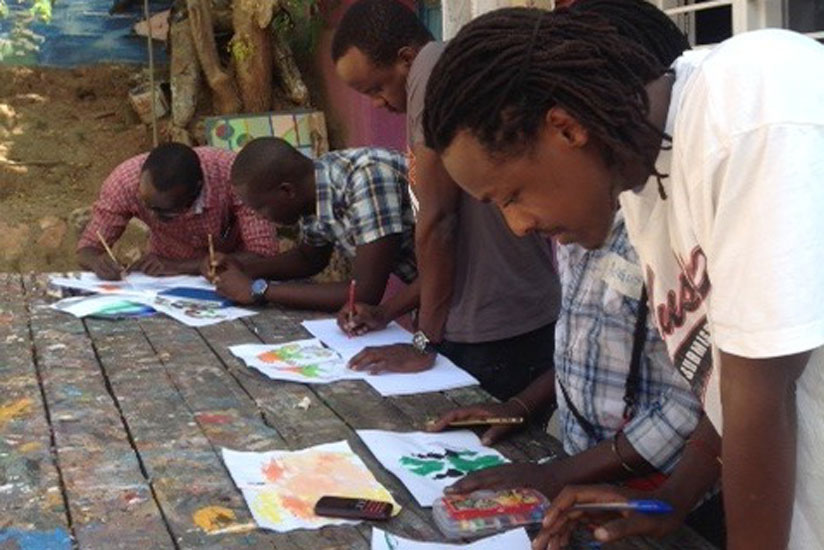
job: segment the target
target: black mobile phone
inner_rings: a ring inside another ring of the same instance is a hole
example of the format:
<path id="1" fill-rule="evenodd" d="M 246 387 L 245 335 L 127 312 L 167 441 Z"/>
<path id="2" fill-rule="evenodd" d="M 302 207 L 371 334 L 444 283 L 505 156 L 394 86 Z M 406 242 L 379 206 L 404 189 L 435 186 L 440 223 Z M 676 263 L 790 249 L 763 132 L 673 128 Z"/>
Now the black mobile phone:
<path id="1" fill-rule="evenodd" d="M 350 519 L 383 520 L 387 520 L 392 516 L 393 507 L 391 503 L 382 501 L 364 499 L 328 496 L 322 496 L 315 505 L 314 509 L 315 515 Z"/>

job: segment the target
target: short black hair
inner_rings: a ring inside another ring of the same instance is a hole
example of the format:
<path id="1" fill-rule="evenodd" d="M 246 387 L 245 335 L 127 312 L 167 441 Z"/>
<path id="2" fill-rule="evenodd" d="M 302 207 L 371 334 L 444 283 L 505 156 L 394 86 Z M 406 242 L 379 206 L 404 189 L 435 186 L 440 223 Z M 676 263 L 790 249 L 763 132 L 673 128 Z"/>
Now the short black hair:
<path id="1" fill-rule="evenodd" d="M 650 151 L 649 144 L 664 136 L 646 119 L 650 102 L 644 85 L 665 73 L 666 66 L 634 38 L 623 37 L 606 18 L 591 12 L 561 9 L 550 12 L 532 8 L 505 8 L 482 15 L 464 26 L 446 48 L 433 70 L 427 86 L 424 116 L 424 128 L 427 145 L 440 153 L 447 148 L 459 131 L 465 130 L 471 133 L 494 158 L 526 152 L 535 139 L 548 110 L 558 104 L 580 122 L 599 142 L 606 162 L 624 164 L 639 162 L 656 174 L 654 166 L 657 151 Z M 649 21 L 639 20 L 639 25 L 650 25 Z"/>
<path id="2" fill-rule="evenodd" d="M 157 191 L 164 192 L 184 185 L 188 190 L 193 190 L 201 185 L 203 180 L 203 172 L 198 155 L 191 147 L 178 143 L 166 143 L 158 146 L 151 151 L 142 165 L 141 173 L 146 172 L 151 176 L 151 184 Z"/>
<path id="3" fill-rule="evenodd" d="M 314 162 L 304 155 L 283 139 L 272 137 L 261 137 L 249 141 L 237 155 L 231 169 L 231 181 L 234 186 L 243 186 L 254 192 L 265 191 L 284 182 L 301 185 L 314 170 Z"/>
<path id="4" fill-rule="evenodd" d="M 405 46 L 420 47 L 433 40 L 433 36 L 411 9 L 396 0 L 359 0 L 350 6 L 342 18 L 334 35 L 331 48 L 332 59 L 335 63 L 353 47 L 357 47 L 376 65 L 380 67 L 392 64 L 396 59 L 399 50 Z"/>

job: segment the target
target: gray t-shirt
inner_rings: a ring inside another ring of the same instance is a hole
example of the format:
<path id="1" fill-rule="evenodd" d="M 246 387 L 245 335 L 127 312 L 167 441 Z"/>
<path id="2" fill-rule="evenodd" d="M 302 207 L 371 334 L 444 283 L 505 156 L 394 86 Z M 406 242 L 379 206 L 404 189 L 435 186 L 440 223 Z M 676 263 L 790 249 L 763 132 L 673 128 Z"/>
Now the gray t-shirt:
<path id="1" fill-rule="evenodd" d="M 445 340 L 467 343 L 488 342 L 522 335 L 556 320 L 560 309 L 560 283 L 552 261 L 552 250 L 546 239 L 538 235 L 518 237 L 509 229 L 502 215 L 494 205 L 484 204 L 462 191 L 459 208 L 456 268 L 452 300 L 445 330 Z M 420 50 L 411 67 L 407 81 L 407 136 L 410 149 L 424 141 L 422 123 L 426 85 L 430 74 L 445 47 L 443 43 L 431 42 Z"/>

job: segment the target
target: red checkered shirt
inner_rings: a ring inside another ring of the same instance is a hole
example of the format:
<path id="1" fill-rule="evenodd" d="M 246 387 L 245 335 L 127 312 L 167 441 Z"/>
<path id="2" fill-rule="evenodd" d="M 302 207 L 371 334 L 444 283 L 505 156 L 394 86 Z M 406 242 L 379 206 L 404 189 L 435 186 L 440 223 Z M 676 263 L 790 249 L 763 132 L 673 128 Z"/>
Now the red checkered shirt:
<path id="1" fill-rule="evenodd" d="M 105 180 L 93 209 L 93 215 L 78 243 L 77 248 L 91 247 L 102 249 L 97 230 L 110 245 L 121 236 L 130 218 L 136 217 L 148 225 L 150 232 L 148 251 L 161 257 L 178 260 L 202 257 L 208 253 L 208 235 L 212 233 L 216 249 L 223 252 L 246 251 L 272 257 L 278 250 L 275 226 L 243 205 L 230 184 L 230 170 L 235 154 L 231 152 L 209 147 L 196 147 L 196 151 L 205 177 L 201 194 L 189 210 L 169 221 L 161 221 L 142 205 L 138 197 L 140 171 L 148 154 L 141 154 L 122 163 Z"/>

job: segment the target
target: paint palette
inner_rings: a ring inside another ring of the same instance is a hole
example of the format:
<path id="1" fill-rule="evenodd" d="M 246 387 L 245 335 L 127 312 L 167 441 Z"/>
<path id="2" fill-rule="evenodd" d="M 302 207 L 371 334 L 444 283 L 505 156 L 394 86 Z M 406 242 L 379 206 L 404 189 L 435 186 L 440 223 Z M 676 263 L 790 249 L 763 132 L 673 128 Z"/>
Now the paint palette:
<path id="1" fill-rule="evenodd" d="M 467 495 L 450 495 L 442 497 L 433 504 L 433 517 L 437 526 L 448 539 L 477 537 L 507 530 L 521 526 L 527 526 L 540 523 L 549 505 L 549 501 L 539 492 L 532 489 L 520 488 L 500 491 L 477 491 Z"/>

